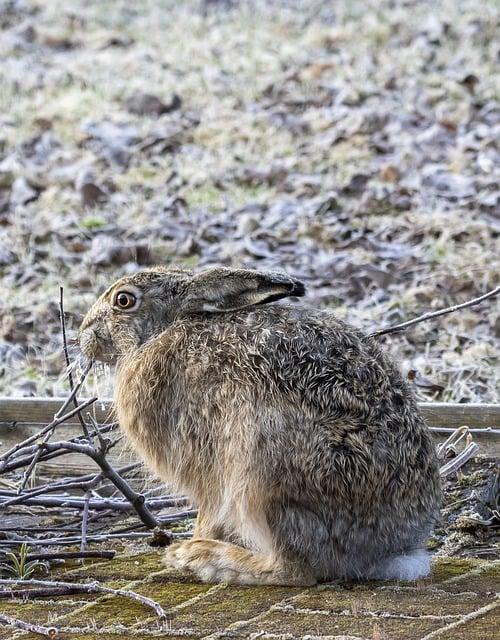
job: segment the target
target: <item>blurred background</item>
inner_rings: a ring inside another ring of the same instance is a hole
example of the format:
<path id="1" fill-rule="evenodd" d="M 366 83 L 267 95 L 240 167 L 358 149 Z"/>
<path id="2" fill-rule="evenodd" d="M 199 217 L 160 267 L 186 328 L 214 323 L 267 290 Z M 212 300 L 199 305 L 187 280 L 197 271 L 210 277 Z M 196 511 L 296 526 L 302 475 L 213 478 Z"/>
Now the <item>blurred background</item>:
<path id="1" fill-rule="evenodd" d="M 218 264 L 283 269 L 307 282 L 306 304 L 324 307 L 368 332 L 480 294 L 498 285 L 500 270 L 499 104 L 500 6 L 495 0 L 376 0 L 187 1 L 152 0 L 136 3 L 119 0 L 0 0 L 0 396 L 63 395 L 67 390 L 58 314 L 59 287 L 63 285 L 69 327 L 74 329 L 97 294 L 119 276 L 158 262 L 197 268 Z M 499 402 L 498 340 L 500 335 L 500 307 L 497 299 L 382 340 L 401 362 L 421 400 Z M 100 381 L 102 395 L 109 393 L 109 386 Z"/>

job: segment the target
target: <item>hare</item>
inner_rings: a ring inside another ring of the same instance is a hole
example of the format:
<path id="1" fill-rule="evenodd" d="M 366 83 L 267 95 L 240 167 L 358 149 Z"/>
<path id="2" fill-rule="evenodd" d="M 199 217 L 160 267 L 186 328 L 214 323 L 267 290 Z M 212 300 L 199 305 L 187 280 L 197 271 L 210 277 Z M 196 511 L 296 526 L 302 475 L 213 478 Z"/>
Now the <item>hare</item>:
<path id="1" fill-rule="evenodd" d="M 187 495 L 200 509 L 192 539 L 168 547 L 164 562 L 169 566 L 189 571 L 203 581 L 248 584 L 308 585 L 337 578 L 414 580 L 428 574 L 430 563 L 424 545 L 439 508 L 440 485 L 437 461 L 431 437 L 410 390 L 397 369 L 373 338 L 368 338 L 327 311 L 317 311 L 284 304 L 267 304 L 289 296 L 304 296 L 304 284 L 283 274 L 216 267 L 197 274 L 183 269 L 155 267 L 118 280 L 92 305 L 79 330 L 79 344 L 85 357 L 117 363 L 115 400 L 118 419 L 130 442 L 156 474 L 177 491 Z"/>

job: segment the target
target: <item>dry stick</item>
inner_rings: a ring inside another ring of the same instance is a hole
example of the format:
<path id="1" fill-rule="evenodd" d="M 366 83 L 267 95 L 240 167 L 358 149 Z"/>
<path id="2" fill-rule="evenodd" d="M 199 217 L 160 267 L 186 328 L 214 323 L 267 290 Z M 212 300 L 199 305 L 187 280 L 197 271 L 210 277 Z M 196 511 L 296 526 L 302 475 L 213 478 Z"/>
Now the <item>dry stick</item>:
<path id="1" fill-rule="evenodd" d="M 79 544 L 81 540 L 81 536 L 54 538 L 56 539 L 44 539 L 28 538 L 19 536 L 14 540 L 0 539 L 0 549 L 14 547 L 18 548 L 20 544 L 25 543 L 30 546 L 36 547 L 61 546 L 74 546 Z M 140 532 L 100 534 L 97 535 L 89 534 L 87 539 L 88 543 L 97 543 L 127 539 L 135 540 L 140 539 L 151 538 L 151 531 L 147 532 Z M 167 532 L 173 540 L 182 539 L 188 539 L 192 537 L 191 532 L 176 533 Z"/>
<path id="2" fill-rule="evenodd" d="M 102 447 L 98 450 L 94 446 L 87 444 L 81 444 L 74 442 L 66 442 L 62 443 L 65 450 L 83 454 L 91 458 L 101 468 L 103 475 L 115 485 L 134 508 L 142 522 L 150 529 L 152 529 L 162 525 L 150 510 L 145 500 L 144 496 L 136 492 L 128 483 L 112 466 L 108 461 L 106 457 L 106 447 L 109 445 L 103 441 Z M 45 443 L 42 445 L 44 450 L 50 452 L 54 450 L 54 445 L 50 443 Z M 55 443 L 60 447 L 61 443 Z M 25 504 L 29 502 L 24 500 Z"/>
<path id="3" fill-rule="evenodd" d="M 23 621 L 4 614 L 0 614 L 0 624 L 2 624 L 14 627 L 47 637 L 51 640 L 54 640 L 58 638 L 58 630 L 54 627 L 47 627 Z"/>
<path id="4" fill-rule="evenodd" d="M 102 473 L 90 476 L 89 480 L 84 479 L 89 477 L 87 476 L 76 481 L 67 481 L 60 483 L 52 483 L 32 490 L 8 499 L 2 502 L 1 500 L 4 495 L 4 491 L 0 492 L 0 509 L 20 503 L 24 503 L 26 499 L 32 498 L 37 496 L 62 490 L 66 491 L 74 489 L 79 489 L 85 491 L 95 487 L 101 481 L 103 477 Z"/>
<path id="5" fill-rule="evenodd" d="M 433 312 L 429 312 L 411 320 L 383 329 L 377 331 L 367 335 L 366 338 L 376 337 L 392 333 L 397 333 L 403 331 L 412 326 L 418 323 L 432 319 L 466 308 L 474 306 L 487 299 L 494 297 L 500 293 L 500 286 L 499 286 L 483 295 L 460 304 L 454 305 L 450 307 Z"/>
<path id="6" fill-rule="evenodd" d="M 33 454 L 22 457 L 17 457 L 11 462 L 5 464 L 5 466 L 0 466 L 0 474 L 10 472 L 24 467 L 30 463 L 32 459 Z M 48 453 L 42 453 L 39 462 L 46 462 L 55 458 L 60 457 L 67 454 L 67 450 L 61 447 L 56 450 L 51 449 Z M 44 447 L 44 451 L 48 451 L 46 447 Z"/>
<path id="7" fill-rule="evenodd" d="M 28 467 L 24 472 L 21 484 L 18 489 L 18 493 L 21 493 L 25 487 L 37 463 L 39 462 L 43 452 L 44 447 L 52 435 L 55 429 L 56 425 L 54 425 L 51 429 L 47 431 L 38 449 Z M 75 411 L 80 415 L 81 410 L 78 404 L 75 408 Z"/>
<path id="8" fill-rule="evenodd" d="M 109 441 L 103 439 L 101 434 L 99 434 L 100 447 L 97 450 L 93 445 L 74 442 L 70 442 L 56 443 L 57 447 L 63 447 L 65 451 L 71 451 L 85 455 L 93 459 L 101 469 L 104 476 L 114 484 L 134 508 L 142 522 L 150 529 L 160 526 L 160 522 L 158 521 L 145 503 L 145 498 L 134 490 L 128 483 L 112 466 L 108 461 L 106 457 L 106 453 L 110 445 Z M 54 452 L 54 445 L 45 441 L 40 444 L 40 448 L 31 460 L 23 478 L 22 489 L 26 483 L 33 468 L 40 459 L 43 452 Z M 77 412 L 81 408 L 77 406 L 68 416 Z M 94 403 L 95 397 L 86 403 L 89 404 Z"/>
<path id="9" fill-rule="evenodd" d="M 65 495 L 53 496 L 51 497 L 52 503 L 50 501 L 44 504 L 35 500 L 39 496 L 44 496 L 44 494 L 62 489 L 67 490 L 75 489 L 84 490 L 92 483 L 84 483 L 76 482 L 70 485 L 66 484 L 60 488 L 56 486 L 49 489 L 45 487 L 35 490 L 29 493 L 24 493 L 2 501 L 3 496 L 0 497 L 0 510 L 19 504 L 30 506 L 38 505 L 43 506 L 50 506 L 58 504 L 64 505 L 67 500 L 77 500 L 79 505 L 81 501 L 76 497 Z M 100 479 L 101 474 L 97 474 L 96 479 Z"/>
<path id="10" fill-rule="evenodd" d="M 168 620 L 167 612 L 163 609 L 159 603 L 145 596 L 140 595 L 133 591 L 122 589 L 114 589 L 103 586 L 96 582 L 88 583 L 73 583 L 58 581 L 50 581 L 34 579 L 29 579 L 20 581 L 19 579 L 0 579 L 0 585 L 15 586 L 19 584 L 52 588 L 71 589 L 73 593 L 100 593 L 129 598 L 142 604 L 154 610 L 158 617 L 162 620 Z M 29 597 L 29 590 L 26 590 L 25 597 Z"/>
<path id="11" fill-rule="evenodd" d="M 24 449 L 23 444 L 37 438 L 40 434 L 36 434 L 25 441 L 15 446 L 19 450 L 10 463 L 8 460 L 2 462 L 0 456 L 0 473 L 6 473 L 24 467 L 30 463 L 33 455 L 38 449 L 40 445 L 28 446 Z M 44 462 L 66 454 L 68 452 L 63 448 L 51 449 L 49 453 L 42 453 L 38 462 Z M 101 429 L 101 434 L 105 432 L 116 429 L 115 422 Z M 84 438 L 83 436 L 79 436 L 67 441 L 71 443 L 81 443 Z M 84 408 L 89 404 L 96 401 L 95 397 L 81 404 L 79 408 Z M 66 415 L 61 421 L 62 422 L 76 413 L 76 409 Z M 62 441 L 54 444 L 64 445 L 66 441 Z M 137 463 L 137 466 L 142 466 L 142 463 Z M 48 447 L 44 447 L 45 452 Z"/>
<path id="12" fill-rule="evenodd" d="M 45 553 L 28 553 L 26 556 L 27 561 L 38 560 L 44 560 L 49 562 L 53 560 L 58 560 L 77 559 L 86 558 L 113 559 L 117 552 L 113 550 L 104 550 L 102 551 L 65 552 Z"/>
<path id="13" fill-rule="evenodd" d="M 33 506 L 75 509 L 85 509 L 85 499 L 65 495 L 63 496 L 20 496 L 24 499 L 16 502 L 26 506 Z M 114 500 L 109 498 L 95 499 L 91 498 L 89 502 L 89 508 L 92 512 L 96 510 L 101 511 L 106 510 L 122 512 L 127 512 L 136 509 L 135 505 L 131 504 L 129 500 Z M 159 498 L 145 502 L 146 507 L 156 509 L 181 506 L 178 501 L 167 498 Z M 4 507 L 6 503 L 0 503 L 0 510 Z M 143 524 L 149 528 L 151 527 L 143 521 Z"/>
<path id="14" fill-rule="evenodd" d="M 154 500 L 147 505 L 144 496 L 135 492 L 125 479 L 120 476 L 113 468 L 108 461 L 92 448 L 91 452 L 84 450 L 84 446 L 79 447 L 73 443 L 64 443 L 66 448 L 53 452 L 50 443 L 44 446 L 54 456 L 45 456 L 42 460 L 47 460 L 58 455 L 63 455 L 69 451 L 74 451 L 91 457 L 101 468 L 105 477 L 113 483 L 125 497 L 127 502 L 123 501 L 109 501 L 103 498 L 102 502 L 93 501 L 90 506 L 91 510 L 100 509 L 129 510 L 129 503 L 146 527 L 152 529 L 161 526 L 161 522 L 157 520 L 149 508 L 149 504 L 156 507 L 176 506 L 175 500 L 167 499 L 155 504 Z M 23 496 L 22 503 L 26 505 L 53 506 L 61 506 L 65 504 L 69 507 L 81 508 L 81 502 L 77 499 L 70 499 L 33 498 Z"/>
<path id="15" fill-rule="evenodd" d="M 92 404 L 97 400 L 97 397 L 93 397 L 83 402 L 83 403 L 67 413 L 63 415 L 62 414 L 66 409 L 69 404 L 67 400 L 55 416 L 53 421 L 47 425 L 37 433 L 23 441 L 17 444 L 0 456 L 0 473 L 4 470 L 6 461 L 24 448 L 35 442 L 59 425 L 68 420 L 76 414 Z M 83 378 L 81 382 L 83 383 Z"/>
<path id="16" fill-rule="evenodd" d="M 92 448 L 88 455 L 96 462 L 101 469 L 103 473 L 116 487 L 132 505 L 135 509 L 140 519 L 147 527 L 152 529 L 161 526 L 159 522 L 146 504 L 144 496 L 138 493 L 129 485 L 127 481 L 118 474 L 106 458 L 106 451 L 104 443 L 99 450 Z"/>
<path id="17" fill-rule="evenodd" d="M 60 321 L 63 343 L 63 351 L 68 373 L 68 379 L 71 391 L 75 390 L 74 389 L 73 377 L 71 370 L 71 363 L 69 357 L 67 342 L 65 318 L 64 311 L 64 290 L 62 286 L 60 286 L 60 296 L 59 305 Z M 92 443 L 87 425 L 80 411 L 79 411 L 77 415 L 82 428 L 83 432 L 89 443 Z M 78 402 L 75 394 L 73 401 L 74 406 L 77 406 Z"/>
<path id="18" fill-rule="evenodd" d="M 17 546 L 24 541 L 31 546 L 43 546 L 70 545 L 79 544 L 81 540 L 81 536 L 68 536 L 52 538 L 31 538 L 20 536 L 10 539 L 0 538 L 0 546 Z M 88 542 L 100 542 L 117 539 L 130 539 L 150 537 L 152 532 L 135 532 L 118 532 L 91 534 L 87 537 Z M 195 517 L 197 514 L 197 510 L 187 510 L 179 513 L 161 517 L 160 524 L 173 523 Z M 167 530 L 168 535 L 174 538 L 187 538 L 191 537 L 191 533 L 173 533 Z"/>
<path id="19" fill-rule="evenodd" d="M 440 468 L 440 476 L 445 477 L 454 473 L 460 469 L 468 460 L 475 456 L 480 447 L 476 443 L 470 442 L 464 450 L 459 453 L 456 457 L 446 464 Z"/>
<path id="20" fill-rule="evenodd" d="M 87 543 L 88 521 L 89 513 L 90 491 L 87 491 L 85 496 L 83 513 L 82 517 L 81 538 L 80 551 L 84 553 Z"/>
<path id="21" fill-rule="evenodd" d="M 42 588 L 22 589 L 0 590 L 0 599 L 20 599 L 25 600 L 29 598 L 37 599 L 38 598 L 53 597 L 71 595 L 81 593 L 81 591 L 72 589 L 56 587 L 46 587 Z"/>
<path id="22" fill-rule="evenodd" d="M 27 499 L 48 493 L 56 492 L 61 490 L 66 491 L 77 489 L 81 490 L 85 492 L 94 488 L 99 484 L 104 477 L 102 473 L 80 476 L 77 480 L 71 479 L 60 482 L 52 482 L 25 492 L 21 495 L 17 495 L 12 491 L 0 489 L 0 509 L 5 507 L 24 502 Z M 132 463 L 128 465 L 120 468 L 116 471 L 121 475 L 142 466 L 142 463 Z M 159 498 L 166 500 L 170 499 L 175 500 L 170 496 L 160 496 Z M 50 443 L 53 448 L 58 443 Z M 168 504 L 162 506 L 177 506 Z M 65 446 L 63 441 L 60 446 Z M 3 497 L 7 498 L 2 502 Z M 181 502 L 178 498 L 178 502 Z"/>

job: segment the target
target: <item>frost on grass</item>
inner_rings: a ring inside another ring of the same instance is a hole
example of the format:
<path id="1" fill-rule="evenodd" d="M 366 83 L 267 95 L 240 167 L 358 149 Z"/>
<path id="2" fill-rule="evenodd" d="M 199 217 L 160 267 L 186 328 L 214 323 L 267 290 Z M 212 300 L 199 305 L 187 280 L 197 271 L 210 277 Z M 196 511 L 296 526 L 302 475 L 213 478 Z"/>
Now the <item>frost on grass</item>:
<path id="1" fill-rule="evenodd" d="M 0 121 L 0 318 L 0 394 L 65 394 L 57 310 L 58 288 L 62 283 L 73 328 L 98 293 L 117 276 L 156 262 L 202 266 L 218 264 L 282 268 L 306 280 L 310 291 L 306 303 L 326 307 L 368 331 L 483 293 L 497 285 L 500 273 L 498 164 L 495 147 L 499 123 L 497 46 L 498 4 L 494 0 L 426 3 L 339 1 L 232 3 L 168 2 L 128 3 L 123 1 L 38 3 L 22 0 L 7 4 L 1 18 Z M 462 401 L 497 401 L 499 309 L 496 301 L 386 339 L 407 370 L 418 372 L 412 379 L 421 398 Z"/>

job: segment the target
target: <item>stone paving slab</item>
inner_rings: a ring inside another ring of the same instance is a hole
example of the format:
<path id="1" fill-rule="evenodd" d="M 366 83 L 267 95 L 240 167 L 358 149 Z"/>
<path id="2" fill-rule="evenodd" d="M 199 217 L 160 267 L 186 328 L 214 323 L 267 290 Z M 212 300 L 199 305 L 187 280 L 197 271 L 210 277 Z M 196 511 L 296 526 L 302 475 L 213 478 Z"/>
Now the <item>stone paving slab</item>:
<path id="1" fill-rule="evenodd" d="M 337 583 L 308 588 L 266 587 L 245 587 L 226 585 L 209 585 L 190 581 L 189 577 L 162 569 L 160 550 L 132 556 L 123 554 L 111 561 L 96 561 L 83 566 L 59 569 L 57 578 L 73 582 L 98 580 L 106 585 L 131 589 L 156 600 L 169 612 L 171 619 L 162 629 L 153 611 L 141 604 L 119 596 L 73 596 L 56 600 L 40 599 L 28 603 L 0 601 L 0 612 L 29 621 L 59 628 L 61 640 L 100 639 L 172 638 L 217 640 L 227 638 L 254 640 L 367 640 L 461 640 L 491 640 L 500 627 L 498 608 L 500 585 L 500 562 L 453 558 L 435 558 L 431 577 L 416 583 Z M 0 627 L 0 639 L 40 638 L 34 635 Z"/>

